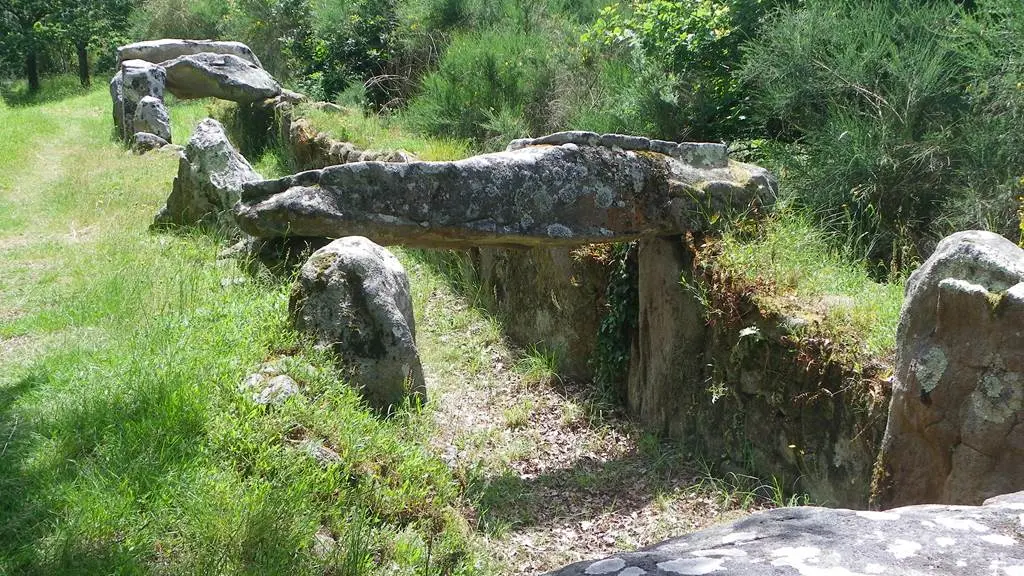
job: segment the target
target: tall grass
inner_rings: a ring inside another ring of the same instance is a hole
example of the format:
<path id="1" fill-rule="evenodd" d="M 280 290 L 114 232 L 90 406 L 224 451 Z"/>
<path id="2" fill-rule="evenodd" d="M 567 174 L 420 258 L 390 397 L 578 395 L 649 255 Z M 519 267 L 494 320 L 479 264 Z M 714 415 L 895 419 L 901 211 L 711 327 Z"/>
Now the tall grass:
<path id="1" fill-rule="evenodd" d="M 468 504 L 460 483 L 425 444 L 430 421 L 412 405 L 385 421 L 374 416 L 335 371 L 332 359 L 304 347 L 285 324 L 288 284 L 247 278 L 234 264 L 216 261 L 219 239 L 197 234 L 150 234 L 147 225 L 167 194 L 178 163 L 171 155 L 134 156 L 110 140 L 108 98 L 104 88 L 39 107 L 0 109 L 0 160 L 8 167 L 0 179 L 0 383 L 0 574 L 237 574 L 370 574 L 379 564 L 418 574 L 465 574 L 483 571 L 459 510 Z M 267 361 L 277 364 L 299 382 L 302 394 L 275 408 L 257 406 L 238 386 L 244 377 Z M 176 139 L 183 140 L 204 103 L 173 106 Z"/>

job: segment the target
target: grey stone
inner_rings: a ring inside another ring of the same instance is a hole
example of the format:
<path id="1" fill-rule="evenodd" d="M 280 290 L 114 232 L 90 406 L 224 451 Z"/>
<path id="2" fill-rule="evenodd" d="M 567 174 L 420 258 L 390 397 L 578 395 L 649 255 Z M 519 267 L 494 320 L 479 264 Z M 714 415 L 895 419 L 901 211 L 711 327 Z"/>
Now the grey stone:
<path id="1" fill-rule="evenodd" d="M 605 134 L 600 137 L 600 145 L 611 148 L 620 148 L 623 150 L 648 150 L 650 147 L 650 139 L 643 137 L 619 134 Z"/>
<path id="2" fill-rule="evenodd" d="M 996 233 L 965 230 L 941 240 L 932 256 L 909 278 L 897 333 L 896 367 L 887 427 L 875 479 L 877 503 L 884 506 L 930 502 L 976 504 L 996 494 L 1024 490 L 1024 330 L 1024 250 Z"/>
<path id="3" fill-rule="evenodd" d="M 164 144 L 172 143 L 170 121 L 167 109 L 162 100 L 151 96 L 145 96 L 138 102 L 133 121 L 133 131 L 153 134 L 164 140 Z"/>
<path id="4" fill-rule="evenodd" d="M 143 154 L 150 151 L 162 148 L 169 143 L 158 135 L 145 132 L 137 132 L 133 135 L 132 142 L 132 151 L 137 154 Z"/>
<path id="5" fill-rule="evenodd" d="M 119 62 L 132 59 L 144 60 L 149 62 L 158 63 L 184 56 L 202 53 L 230 54 L 243 59 L 257 66 L 262 67 L 261 63 L 250 48 L 243 43 L 231 41 L 195 40 L 171 39 L 161 39 L 157 40 L 143 41 L 122 46 L 117 49 L 117 57 Z"/>
<path id="6" fill-rule="evenodd" d="M 249 393 L 254 403 L 262 405 L 281 405 L 290 397 L 300 393 L 298 383 L 290 376 L 282 373 L 280 368 L 271 364 L 264 364 L 258 372 L 248 375 L 239 387 L 242 392 Z"/>
<path id="7" fill-rule="evenodd" d="M 425 398 L 425 381 L 415 341 L 415 326 L 408 278 L 401 264 L 390 252 L 362 237 L 346 237 L 335 241 L 316 251 L 301 268 L 290 297 L 289 316 L 296 329 L 312 337 L 317 345 L 334 350 L 354 385 L 360 389 L 370 405 L 381 410 L 400 404 L 409 394 Z"/>
<path id="8" fill-rule="evenodd" d="M 237 56 L 229 54 L 199 53 L 193 55 L 183 56 L 163 62 L 162 66 L 166 69 L 166 89 L 180 99 L 187 99 L 211 97 L 243 103 L 249 103 L 278 96 L 282 90 L 276 80 L 262 68 Z"/>
<path id="9" fill-rule="evenodd" d="M 775 179 L 760 167 L 733 162 L 720 169 L 700 169 L 663 155 L 643 155 L 602 147 L 532 146 L 516 151 L 482 155 L 454 162 L 358 163 L 313 170 L 280 179 L 246 184 L 236 218 L 245 232 L 258 237 L 336 237 L 362 234 L 380 243 L 438 247 L 570 245 L 623 241 L 650 235 L 668 235 L 711 230 L 720 216 L 747 210 L 752 202 L 770 203 Z"/>
<path id="10" fill-rule="evenodd" d="M 728 164 L 728 153 L 727 148 L 724 144 L 708 143 L 701 143 L 685 142 L 679 144 L 672 155 L 685 162 L 703 168 L 722 167 Z"/>
<path id="11" fill-rule="evenodd" d="M 649 143 L 649 151 L 655 152 L 667 155 L 675 155 L 679 145 L 675 142 L 660 140 L 656 140 L 652 139 Z"/>
<path id="12" fill-rule="evenodd" d="M 507 146 L 506 151 L 514 151 L 533 145 L 534 139 L 524 138 L 522 139 L 515 139 L 510 142 Z"/>
<path id="13" fill-rule="evenodd" d="M 140 101 L 145 97 L 151 97 L 162 101 L 166 83 L 166 70 L 161 66 L 140 60 L 127 60 L 121 64 L 120 69 L 110 82 L 110 92 L 113 103 L 113 113 L 116 133 L 122 140 L 129 141 L 133 134 L 138 131 L 134 127 L 135 114 Z"/>
<path id="14" fill-rule="evenodd" d="M 156 217 L 154 226 L 200 224 L 218 226 L 231 230 L 235 228 L 231 208 L 238 200 L 243 183 L 262 179 L 243 156 L 232 146 L 221 124 L 215 120 L 208 118 L 198 124 L 184 151 L 172 189 L 165 206 Z"/>
<path id="15" fill-rule="evenodd" d="M 1024 573 L 1024 550 L 1020 530 L 1024 500 L 1018 494 L 1006 500 L 997 500 L 979 507 L 930 505 L 899 508 L 882 513 L 812 507 L 781 508 L 753 514 L 748 518 L 673 539 L 636 552 L 617 554 L 605 559 L 580 562 L 547 574 L 554 576 L 579 576 L 597 574 L 640 576 L 714 575 L 747 576 L 831 575 L 836 576 L 917 576 L 927 574 L 950 576 L 975 576 L 981 574 L 1015 575 Z"/>
<path id="16" fill-rule="evenodd" d="M 532 145 L 555 145 L 570 144 L 593 146 L 599 145 L 601 141 L 601 136 L 593 132 L 579 131 L 566 131 L 552 134 L 538 138 L 532 141 Z"/>

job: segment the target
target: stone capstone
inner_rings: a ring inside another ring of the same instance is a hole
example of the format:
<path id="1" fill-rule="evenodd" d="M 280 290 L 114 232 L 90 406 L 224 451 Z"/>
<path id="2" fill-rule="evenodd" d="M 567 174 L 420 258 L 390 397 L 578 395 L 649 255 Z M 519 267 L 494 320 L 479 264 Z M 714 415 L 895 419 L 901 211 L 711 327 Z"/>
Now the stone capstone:
<path id="1" fill-rule="evenodd" d="M 875 502 L 882 506 L 922 503 L 976 504 L 993 495 L 1024 489 L 1024 329 L 1024 250 L 996 233 L 965 230 L 941 240 L 932 256 L 909 278 L 897 333 L 897 358 L 888 421 L 875 479 Z"/>
<path id="2" fill-rule="evenodd" d="M 172 39 L 160 39 L 158 40 L 142 41 L 122 46 L 117 49 L 117 57 L 119 62 L 132 59 L 144 60 L 149 62 L 158 63 L 184 56 L 202 53 L 227 54 L 233 55 L 262 68 L 261 63 L 250 48 L 243 43 L 232 41 L 194 40 Z"/>
<path id="3" fill-rule="evenodd" d="M 166 61 L 161 64 L 166 71 L 166 89 L 179 99 L 189 99 L 211 97 L 242 103 L 248 103 L 275 97 L 280 94 L 282 89 L 275 79 L 262 68 L 244 59 L 234 55 L 203 52 L 197 54 L 182 56 Z"/>
<path id="4" fill-rule="evenodd" d="M 178 173 L 174 180 L 172 189 L 165 206 L 156 217 L 154 226 L 199 224 L 221 226 L 231 230 L 235 227 L 231 207 L 237 202 L 243 183 L 262 179 L 243 156 L 232 146 L 221 124 L 215 120 L 208 118 L 199 123 L 187 144 L 179 163 Z"/>
<path id="5" fill-rule="evenodd" d="M 171 142 L 171 129 L 168 111 L 162 100 L 151 96 L 144 96 L 138 103 L 133 120 L 133 129 L 137 132 L 154 134 L 164 140 L 165 144 Z"/>
<path id="6" fill-rule="evenodd" d="M 109 87 L 113 105 L 113 115 L 116 132 L 121 140 L 128 141 L 135 132 L 152 130 L 134 128 L 136 113 L 141 101 L 147 97 L 162 101 L 167 77 L 165 69 L 161 66 L 140 60 L 129 60 L 122 62 L 119 70 L 112 79 Z M 168 126 L 166 135 L 170 138 L 170 131 Z"/>
<path id="7" fill-rule="evenodd" d="M 564 131 L 534 139 L 515 139 L 506 147 L 509 152 L 530 146 L 574 144 L 580 146 L 601 146 L 623 150 L 646 151 L 672 156 L 686 163 L 700 167 L 724 167 L 728 161 L 728 154 L 726 145 L 715 143 L 673 142 L 619 134 L 608 134 L 600 135 L 596 133 L 583 131 Z"/>
<path id="8" fill-rule="evenodd" d="M 1021 517 L 1024 512 L 1024 492 L 989 500 L 982 506 L 922 505 L 875 512 L 809 507 L 781 508 L 755 513 L 745 519 L 664 542 L 636 552 L 619 554 L 596 561 L 583 561 L 547 574 L 554 576 L 678 576 L 682 575 L 777 576 L 802 575 L 867 576 L 915 576 L 927 574 L 950 576 L 975 576 L 981 574 L 1024 575 L 1024 543 L 1021 539 Z"/>
<path id="9" fill-rule="evenodd" d="M 759 167 L 730 161 L 717 167 L 698 167 L 661 154 L 569 143 L 556 146 L 529 146 L 514 151 L 482 155 L 454 162 L 356 163 L 303 172 L 286 178 L 246 184 L 236 215 L 242 229 L 256 237 L 365 235 L 380 243 L 435 247 L 572 245 L 623 241 L 645 236 L 662 236 L 710 230 L 719 217 L 748 210 L 759 202 L 770 202 L 775 188 L 773 176 Z"/>
<path id="10" fill-rule="evenodd" d="M 411 394 L 425 400 L 425 381 L 415 341 L 415 326 L 408 278 L 400 262 L 387 250 L 362 237 L 346 237 L 332 242 L 314 253 L 300 270 L 290 296 L 289 315 L 296 329 L 310 336 L 318 346 L 334 351 L 355 387 L 360 389 L 370 405 L 382 410 L 399 404 Z"/>

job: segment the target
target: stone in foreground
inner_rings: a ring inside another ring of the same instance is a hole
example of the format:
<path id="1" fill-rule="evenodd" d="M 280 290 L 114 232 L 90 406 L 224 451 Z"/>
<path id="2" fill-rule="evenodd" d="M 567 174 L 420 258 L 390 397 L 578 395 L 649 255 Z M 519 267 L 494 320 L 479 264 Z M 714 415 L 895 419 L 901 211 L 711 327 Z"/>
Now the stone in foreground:
<path id="1" fill-rule="evenodd" d="M 191 99 L 212 97 L 242 103 L 249 103 L 274 97 L 281 94 L 282 89 L 275 79 L 261 67 L 231 54 L 198 53 L 193 55 L 183 56 L 161 63 L 167 74 L 166 89 L 176 97 L 182 99 Z"/>
<path id="2" fill-rule="evenodd" d="M 976 504 L 991 496 L 1024 489 L 1024 283 L 1024 250 L 996 233 L 966 230 L 942 239 L 932 256 L 909 278 L 897 333 L 897 356 L 892 398 L 887 428 L 876 473 L 876 503 L 883 507 L 921 503 Z"/>
<path id="3" fill-rule="evenodd" d="M 433 247 L 572 245 L 600 242 L 617 242 L 650 235 L 671 235 L 709 230 L 720 217 L 750 209 L 757 202 L 769 202 L 776 183 L 768 172 L 755 166 L 726 161 L 714 167 L 698 167 L 663 154 L 596 145 L 532 145 L 512 151 L 482 155 L 455 162 L 356 163 L 299 173 L 282 179 L 246 184 L 236 212 L 240 227 L 256 237 L 336 237 L 361 234 L 381 243 Z"/>
<path id="4" fill-rule="evenodd" d="M 178 173 L 174 180 L 172 189 L 165 206 L 155 218 L 154 226 L 178 225 L 182 226 L 203 224 L 231 229 L 235 228 L 231 207 L 238 200 L 242 183 L 262 179 L 243 156 L 232 146 L 221 124 L 215 120 L 208 118 L 198 124 L 179 161 Z"/>
<path id="5" fill-rule="evenodd" d="M 929 574 L 948 576 L 976 576 L 982 574 L 1013 576 L 1024 574 L 1024 544 L 1021 540 L 1021 516 L 1024 512 L 1024 492 L 993 499 L 978 507 L 935 505 L 903 507 L 880 513 L 812 507 L 781 508 L 754 514 L 745 519 L 671 540 L 637 552 L 620 554 L 602 560 L 582 562 L 548 573 L 553 576 L 669 576 L 692 575 L 751 576 L 827 576 L 919 576 Z"/>
<path id="6" fill-rule="evenodd" d="M 117 49 L 117 57 L 119 62 L 132 59 L 137 59 L 155 63 L 162 62 L 183 56 L 201 53 L 230 54 L 243 59 L 257 66 L 262 67 L 261 63 L 250 48 L 243 43 L 231 41 L 193 40 L 175 39 L 158 39 L 160 40 L 142 41 L 122 46 Z"/>
<path id="7" fill-rule="evenodd" d="M 168 111 L 162 100 L 151 96 L 145 96 L 139 101 L 134 114 L 132 129 L 137 133 L 148 133 L 156 135 L 168 143 L 172 142 L 170 120 Z"/>
<path id="8" fill-rule="evenodd" d="M 425 381 L 415 341 L 415 326 L 408 278 L 397 258 L 385 249 L 362 237 L 347 237 L 335 241 L 316 251 L 301 268 L 290 298 L 289 315 L 296 329 L 312 337 L 316 345 L 333 350 L 341 361 L 343 370 L 349 374 L 353 385 L 359 388 L 370 405 L 382 410 L 399 405 L 409 394 L 425 399 Z"/>

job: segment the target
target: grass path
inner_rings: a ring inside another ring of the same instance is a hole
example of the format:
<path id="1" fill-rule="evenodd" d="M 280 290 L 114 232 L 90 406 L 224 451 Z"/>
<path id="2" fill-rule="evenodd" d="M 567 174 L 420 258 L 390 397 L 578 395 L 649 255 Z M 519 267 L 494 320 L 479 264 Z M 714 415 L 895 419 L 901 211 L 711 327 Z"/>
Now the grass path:
<path id="1" fill-rule="evenodd" d="M 386 421 L 373 416 L 338 378 L 330 360 L 304 347 L 285 324 L 288 282 L 245 277 L 233 262 L 216 260 L 221 241 L 199 234 L 152 234 L 146 228 L 168 192 L 177 161 L 168 155 L 133 156 L 110 141 L 107 94 L 98 88 L 86 94 L 27 108 L 0 108 L 0 280 L 0 574 L 528 574 L 586 557 L 644 544 L 715 521 L 735 507 L 736 489 L 698 473 L 679 449 L 660 444 L 617 419 L 576 384 L 560 382 L 544 358 L 511 350 L 494 320 L 467 303 L 439 271 L 434 256 L 397 251 L 410 272 L 431 402 L 426 408 L 407 407 Z M 276 408 L 260 407 L 238 389 L 246 375 L 269 362 L 299 381 L 303 394 Z M 180 142 L 206 110 L 202 102 L 174 106 L 174 133 Z"/>

